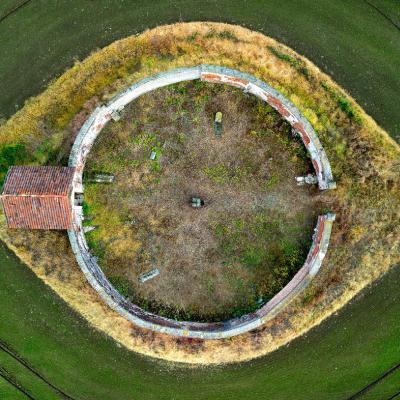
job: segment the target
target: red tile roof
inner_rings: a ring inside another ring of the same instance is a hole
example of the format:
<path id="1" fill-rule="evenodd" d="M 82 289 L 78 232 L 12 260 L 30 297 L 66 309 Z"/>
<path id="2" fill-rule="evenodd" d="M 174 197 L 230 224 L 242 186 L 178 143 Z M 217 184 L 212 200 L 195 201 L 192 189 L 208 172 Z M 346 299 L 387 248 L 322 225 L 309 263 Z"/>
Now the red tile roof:
<path id="1" fill-rule="evenodd" d="M 71 229 L 71 208 L 69 196 L 72 185 L 72 181 L 74 168 L 64 167 L 29 167 L 26 166 L 22 167 L 11 167 L 8 172 L 1 197 L 8 227 L 11 228 L 34 229 Z"/>
<path id="2" fill-rule="evenodd" d="M 25 196 L 21 197 L 17 196 L 7 196 L 3 198 L 3 205 L 7 221 L 8 228 L 18 229 L 70 229 L 71 225 L 71 213 L 69 201 L 67 197 L 61 197 L 39 196 L 31 197 Z"/>
<path id="3" fill-rule="evenodd" d="M 47 166 L 12 166 L 8 171 L 3 189 L 3 195 L 56 195 L 63 196 L 68 195 L 68 192 L 71 186 L 74 170 L 74 168 L 69 167 Z"/>

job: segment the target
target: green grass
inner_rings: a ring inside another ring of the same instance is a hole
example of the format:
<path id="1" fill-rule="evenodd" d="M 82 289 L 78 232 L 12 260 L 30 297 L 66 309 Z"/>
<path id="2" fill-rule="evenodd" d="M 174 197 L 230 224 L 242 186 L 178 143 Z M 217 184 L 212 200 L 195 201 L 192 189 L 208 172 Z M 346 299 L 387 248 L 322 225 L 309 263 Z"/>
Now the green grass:
<path id="1" fill-rule="evenodd" d="M 400 391 L 400 370 L 397 371 L 390 375 L 370 389 L 367 393 L 360 398 L 363 400 L 374 400 L 389 399 L 393 396 Z M 397 400 L 400 397 L 396 397 Z"/>
<path id="2" fill-rule="evenodd" d="M 24 0 L 2 0 L 0 3 L 0 18 L 7 14 L 8 13 L 13 9 L 20 4 L 22 4 Z"/>
<path id="3" fill-rule="evenodd" d="M 238 184 L 249 175 L 250 169 L 246 167 L 244 168 L 239 167 L 229 168 L 221 164 L 210 167 L 206 167 L 204 170 L 204 175 L 218 185 L 222 185 L 230 183 L 233 184 Z"/>
<path id="4" fill-rule="evenodd" d="M 17 386 L 26 390 L 34 399 L 49 400 L 57 399 L 57 396 L 54 390 L 10 356 L 6 353 L 0 350 L 0 367 L 3 374 Z M 0 381 L 0 396 L 2 391 L 3 382 Z M 10 395 L 9 399 L 14 399 L 13 395 Z M 7 386 L 12 385 L 8 381 Z M 3 399 L 7 399 L 7 397 L 0 397 Z"/>
<path id="5" fill-rule="evenodd" d="M 131 295 L 131 285 L 129 281 L 125 278 L 120 276 L 115 276 L 117 277 L 110 277 L 109 280 L 112 285 L 117 289 L 119 293 L 125 297 L 127 297 Z"/>
<path id="6" fill-rule="evenodd" d="M 240 282 L 234 280 L 230 283 L 236 287 L 236 291 L 240 292 L 243 299 L 247 298 L 247 301 L 236 307 L 237 315 L 242 315 L 258 308 L 256 300 L 260 299 L 264 302 L 268 300 L 290 280 L 303 263 L 311 244 L 309 240 L 302 241 L 299 233 L 305 230 L 304 223 L 301 228 L 298 223 L 303 221 L 300 215 L 293 220 L 280 215 L 275 218 L 262 214 L 257 214 L 242 218 L 228 218 L 229 222 L 224 224 L 218 223 L 211 227 L 218 239 L 220 250 L 225 255 L 226 276 L 229 281 L 233 277 L 232 269 L 239 265 L 257 275 L 257 284 L 250 292 L 248 287 L 246 293 Z"/>
<path id="7" fill-rule="evenodd" d="M 7 145 L 1 148 L 0 153 L 0 189 L 3 183 L 9 167 L 13 165 L 17 165 L 22 163 L 26 161 L 27 155 L 26 147 L 22 144 L 16 143 L 18 144 L 13 144 Z"/>
<path id="8" fill-rule="evenodd" d="M 214 231 L 219 239 L 222 250 L 228 258 L 239 262 L 243 264 L 248 268 L 257 268 L 264 267 L 265 262 L 275 265 L 285 266 L 289 266 L 292 273 L 300 267 L 308 249 L 311 243 L 299 243 L 291 240 L 290 233 L 297 228 L 297 224 L 281 216 L 275 219 L 262 214 L 256 215 L 246 219 L 233 219 L 227 225 L 218 224 L 214 227 Z M 278 273 L 286 274 L 289 272 L 284 269 Z"/>
<path id="9" fill-rule="evenodd" d="M 20 400 L 26 400 L 26 396 L 22 393 L 18 391 L 15 387 L 6 381 L 1 378 L 0 379 L 0 394 L 1 398 L 5 399 Z"/>
<path id="10" fill-rule="evenodd" d="M 14 348 L 52 383 L 76 399 L 89 400 L 105 399 L 110 400 L 176 400 L 193 399 L 200 400 L 236 398 L 246 399 L 301 400 L 343 400 L 375 379 L 399 360 L 400 349 L 398 339 L 400 332 L 398 317 L 400 310 L 400 294 L 397 289 L 400 282 L 400 268 L 392 270 L 387 276 L 342 310 L 338 316 L 329 319 L 304 337 L 264 358 L 235 366 L 190 369 L 160 362 L 156 362 L 126 351 L 105 336 L 90 329 L 85 321 L 73 312 L 45 285 L 4 248 L 0 247 L 2 278 L 0 282 L 0 303 L 7 320 L 0 318 L 0 338 Z M 47 387 L 10 360 L 1 354 L 0 365 L 8 368 L 9 372 L 39 399 L 57 399 Z M 383 383 L 373 389 L 378 393 L 391 394 L 397 383 L 398 375 L 393 374 L 387 385 Z M 8 384 L 0 378 L 0 394 L 5 393 L 9 396 L 1 399 L 20 399 Z M 370 399 L 386 399 L 378 395 Z"/>
<path id="11" fill-rule="evenodd" d="M 77 399 L 197 399 L 225 399 L 230 398 L 287 400 L 344 399 L 371 382 L 400 359 L 399 337 L 400 293 L 400 269 L 396 268 L 341 312 L 290 345 L 264 358 L 240 366 L 199 370 L 174 368 L 147 360 L 117 347 L 114 342 L 94 331 L 26 268 L 0 249 L 0 302 L 4 318 L 0 318 L 0 337 L 7 341 L 51 380 Z M 248 0 L 245 8 L 242 1 L 221 0 L 217 4 L 210 0 L 201 3 L 187 0 L 174 3 L 159 0 L 152 2 L 138 1 L 133 4 L 103 0 L 84 2 L 77 0 L 52 2 L 34 0 L 0 24 L 0 116 L 11 115 L 29 97 L 38 93 L 54 78 L 72 64 L 75 58 L 81 59 L 93 50 L 117 39 L 156 25 L 183 20 L 220 20 L 241 24 L 276 38 L 309 58 L 338 82 L 394 137 L 400 140 L 400 111 L 397 101 L 400 85 L 398 74 L 400 68 L 398 30 L 367 4 L 359 1 L 302 0 L 295 2 Z M 371 391 L 365 399 L 384 399 L 393 394 L 392 389 L 398 387 L 398 373 Z M 373 1 L 396 21 L 400 21 L 398 0 Z M 23 397 L 0 377 L 0 398 L 15 400 Z M 11 363 L 8 368 L 36 394 L 42 390 Z M 0 14 L 15 2 L 1 1 Z"/>
<path id="12" fill-rule="evenodd" d="M 235 42 L 239 42 L 238 38 L 231 32 L 229 30 L 225 30 L 221 32 L 216 32 L 215 30 L 211 29 L 209 33 L 205 36 L 208 38 L 217 38 L 226 39 Z"/>
<path id="13" fill-rule="evenodd" d="M 400 111 L 395 100 L 400 90 L 398 75 L 400 68 L 398 30 L 376 11 L 365 2 L 340 0 L 336 1 L 325 0 L 317 1 L 304 0 L 293 2 L 270 0 L 262 2 L 254 0 L 246 1 L 246 8 L 241 1 L 221 0 L 217 4 L 211 0 L 199 3 L 192 0 L 180 0 L 172 6 L 168 1 L 156 0 L 150 4 L 146 1 L 140 0 L 131 5 L 125 2 L 112 2 L 105 0 L 93 2 L 76 0 L 52 2 L 34 0 L 0 24 L 0 53 L 2 57 L 0 63 L 0 114 L 9 115 L 29 97 L 42 91 L 45 85 L 71 65 L 75 58 L 82 59 L 95 48 L 104 46 L 119 38 L 165 23 L 178 21 L 207 20 L 233 22 L 258 30 L 279 40 L 309 58 L 323 70 L 329 73 L 359 101 L 366 111 L 394 136 L 400 133 Z M 397 0 L 375 1 L 388 14 L 398 21 L 399 9 Z"/>
<path id="14" fill-rule="evenodd" d="M 322 82 L 321 86 L 328 92 L 337 103 L 341 110 L 345 112 L 349 118 L 350 119 L 355 121 L 356 123 L 361 124 L 361 118 L 354 109 L 353 107 L 348 100 L 344 98 L 332 88 L 328 85 L 326 83 Z"/>
<path id="15" fill-rule="evenodd" d="M 60 155 L 60 148 L 64 138 L 63 132 L 53 134 L 47 138 L 42 141 L 35 150 L 33 154 L 33 159 L 38 163 L 42 165 L 57 164 L 59 153 Z"/>

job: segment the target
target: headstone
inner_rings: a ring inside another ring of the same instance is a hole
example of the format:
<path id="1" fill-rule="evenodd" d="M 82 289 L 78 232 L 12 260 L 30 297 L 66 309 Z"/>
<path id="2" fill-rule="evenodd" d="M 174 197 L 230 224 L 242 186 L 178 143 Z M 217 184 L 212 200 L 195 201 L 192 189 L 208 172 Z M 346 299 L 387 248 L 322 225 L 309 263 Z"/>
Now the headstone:
<path id="1" fill-rule="evenodd" d="M 120 113 L 116 111 L 112 111 L 111 114 L 111 119 L 112 117 L 113 121 L 117 121 L 116 122 L 120 120 L 121 119 L 121 115 Z"/>
<path id="2" fill-rule="evenodd" d="M 83 202 L 83 193 L 75 193 L 74 196 L 74 205 L 77 206 L 82 206 Z"/>
<path id="3" fill-rule="evenodd" d="M 111 174 L 94 174 L 94 175 L 87 177 L 85 177 L 85 181 L 87 182 L 98 183 L 113 183 L 115 179 L 115 176 Z"/>
<path id="4" fill-rule="evenodd" d="M 319 183 L 318 182 L 318 180 L 316 176 L 311 174 L 308 174 L 308 175 L 300 177 L 296 177 L 296 179 L 297 185 L 301 186 L 305 184 L 310 184 L 310 185 Z"/>
<path id="5" fill-rule="evenodd" d="M 160 274 L 159 270 L 156 268 L 154 268 L 154 269 L 146 273 L 141 274 L 139 277 L 139 282 L 142 283 L 143 283 L 151 279 Z"/>
<path id="6" fill-rule="evenodd" d="M 113 110 L 110 114 L 113 121 L 118 121 L 120 120 L 122 116 L 122 112 L 124 107 L 120 107 L 120 108 Z"/>
<path id="7" fill-rule="evenodd" d="M 218 111 L 215 115 L 214 126 L 215 135 L 219 138 L 222 136 L 222 112 Z"/>
<path id="8" fill-rule="evenodd" d="M 201 199 L 197 197 L 192 197 L 191 200 L 191 206 L 194 208 L 200 208 L 204 205 L 204 201 Z"/>
<path id="9" fill-rule="evenodd" d="M 96 229 L 96 226 L 84 226 L 83 229 L 84 233 L 87 233 L 92 231 Z"/>

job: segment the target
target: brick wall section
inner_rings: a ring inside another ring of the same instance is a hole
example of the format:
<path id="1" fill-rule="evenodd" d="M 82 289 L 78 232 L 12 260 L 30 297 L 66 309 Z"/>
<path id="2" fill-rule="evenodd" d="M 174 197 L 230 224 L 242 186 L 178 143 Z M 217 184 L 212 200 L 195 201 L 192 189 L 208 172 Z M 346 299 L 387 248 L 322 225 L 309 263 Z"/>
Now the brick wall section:
<path id="1" fill-rule="evenodd" d="M 68 231 L 70 242 L 79 265 L 89 282 L 109 306 L 128 320 L 141 327 L 177 336 L 206 339 L 216 339 L 234 336 L 255 329 L 274 317 L 309 284 L 320 268 L 328 248 L 332 226 L 335 216 L 331 214 L 319 216 L 313 237 L 313 242 L 306 260 L 303 266 L 294 277 L 276 296 L 255 312 L 242 317 L 223 322 L 213 323 L 181 322 L 155 315 L 146 311 L 126 300 L 109 282 L 99 266 L 95 257 L 91 255 L 85 239 L 82 223 L 82 207 L 73 206 L 73 229 Z M 86 158 L 97 136 L 105 124 L 110 120 L 113 113 L 122 110 L 124 106 L 143 94 L 164 86 L 182 81 L 197 79 L 210 82 L 229 84 L 243 89 L 267 102 L 281 113 L 299 134 L 311 156 L 318 179 L 320 189 L 327 189 L 335 187 L 328 159 L 312 127 L 292 103 L 273 88 L 251 76 L 238 71 L 215 66 L 203 65 L 195 67 L 178 69 L 151 76 L 137 83 L 116 97 L 107 105 L 97 108 L 82 127 L 74 144 L 68 165 L 76 168 L 73 183 L 75 192 L 83 192 L 82 176 Z"/>

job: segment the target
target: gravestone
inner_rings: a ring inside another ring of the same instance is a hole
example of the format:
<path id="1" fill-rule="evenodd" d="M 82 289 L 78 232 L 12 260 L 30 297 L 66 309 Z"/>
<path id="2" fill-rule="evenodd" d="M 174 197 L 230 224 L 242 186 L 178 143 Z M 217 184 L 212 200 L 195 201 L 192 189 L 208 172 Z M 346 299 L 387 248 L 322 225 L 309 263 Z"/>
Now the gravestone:
<path id="1" fill-rule="evenodd" d="M 214 124 L 214 129 L 216 137 L 220 138 L 222 135 L 222 112 L 218 111 L 215 115 Z"/>

